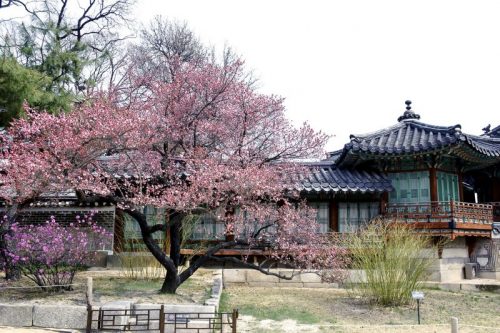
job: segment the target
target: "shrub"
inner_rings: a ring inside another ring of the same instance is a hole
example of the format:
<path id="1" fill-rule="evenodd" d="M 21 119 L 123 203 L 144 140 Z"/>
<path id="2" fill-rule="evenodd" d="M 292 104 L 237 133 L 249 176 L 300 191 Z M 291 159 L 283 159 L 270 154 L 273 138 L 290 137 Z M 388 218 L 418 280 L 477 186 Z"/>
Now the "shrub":
<path id="1" fill-rule="evenodd" d="M 92 215 L 86 216 L 82 218 L 76 217 L 76 221 L 68 226 L 60 226 L 53 217 L 46 223 L 39 225 L 20 226 L 16 224 L 11 225 L 11 234 L 6 236 L 9 244 L 9 256 L 12 263 L 16 265 L 23 275 L 33 281 L 39 286 L 48 291 L 71 290 L 71 285 L 76 272 L 85 268 L 85 262 L 89 262 L 94 254 L 92 250 L 100 248 L 110 235 L 105 229 L 97 225 L 92 219 Z"/>
<path id="2" fill-rule="evenodd" d="M 128 240 L 131 252 L 125 252 L 119 253 L 119 258 L 121 266 L 121 274 L 123 277 L 135 280 L 155 280 L 165 277 L 166 271 L 162 265 L 148 252 L 143 250 L 145 246 L 142 240 Z"/>
<path id="3" fill-rule="evenodd" d="M 352 285 L 356 292 L 380 305 L 400 305 L 409 303 L 411 299 L 411 292 L 419 287 L 422 280 L 426 277 L 429 266 L 433 263 L 429 255 L 437 252 L 429 237 L 417 232 L 406 224 L 402 223 L 390 223 L 380 220 L 371 223 L 364 229 L 348 237 L 347 245 L 350 249 L 352 257 L 352 268 L 365 271 L 366 279 Z"/>

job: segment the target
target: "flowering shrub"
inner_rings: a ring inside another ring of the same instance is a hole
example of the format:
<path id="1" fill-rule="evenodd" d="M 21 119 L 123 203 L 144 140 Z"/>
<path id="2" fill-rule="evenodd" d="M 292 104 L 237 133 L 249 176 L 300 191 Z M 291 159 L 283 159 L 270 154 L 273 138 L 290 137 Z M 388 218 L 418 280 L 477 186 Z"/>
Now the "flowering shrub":
<path id="1" fill-rule="evenodd" d="M 12 231 L 6 238 L 9 245 L 8 260 L 19 268 L 22 274 L 46 290 L 71 290 L 71 284 L 77 271 L 83 269 L 85 263 L 89 261 L 94 253 L 91 249 L 100 248 L 110 235 L 105 229 L 97 225 L 92 219 L 92 215 L 86 215 L 82 218 L 76 216 L 76 221 L 68 226 L 62 226 L 58 224 L 53 216 L 45 224 L 24 226 L 13 223 L 10 227 Z"/>

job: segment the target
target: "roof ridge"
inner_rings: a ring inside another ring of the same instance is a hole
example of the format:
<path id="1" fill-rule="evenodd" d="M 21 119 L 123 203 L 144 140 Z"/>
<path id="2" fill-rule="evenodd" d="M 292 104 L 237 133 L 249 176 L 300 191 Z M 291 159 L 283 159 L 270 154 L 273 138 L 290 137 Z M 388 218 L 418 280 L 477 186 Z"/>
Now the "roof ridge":
<path id="1" fill-rule="evenodd" d="M 391 131 L 401 128 L 413 126 L 420 129 L 435 131 L 444 131 L 452 133 L 461 132 L 461 125 L 459 124 L 454 125 L 450 126 L 443 126 L 433 125 L 425 123 L 412 119 L 408 119 L 393 125 L 376 131 L 363 134 L 351 134 L 349 139 L 353 140 L 357 139 L 365 140 L 372 139 L 377 136 Z"/>

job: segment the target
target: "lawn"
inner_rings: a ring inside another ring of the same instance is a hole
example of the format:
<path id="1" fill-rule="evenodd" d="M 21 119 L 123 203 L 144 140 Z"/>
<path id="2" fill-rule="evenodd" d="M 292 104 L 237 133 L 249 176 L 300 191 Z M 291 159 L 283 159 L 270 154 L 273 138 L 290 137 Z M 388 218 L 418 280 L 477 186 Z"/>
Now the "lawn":
<path id="1" fill-rule="evenodd" d="M 60 303 L 78 305 L 85 304 L 86 277 L 92 275 L 94 287 L 94 302 L 104 303 L 116 300 L 130 300 L 139 303 L 202 303 L 209 298 L 212 284 L 212 270 L 199 269 L 193 276 L 180 286 L 175 295 L 160 294 L 159 291 L 162 283 L 162 279 L 148 280 L 141 280 L 126 278 L 118 271 L 90 271 L 78 273 L 73 283 L 79 284 L 71 291 L 52 293 L 43 292 L 32 282 L 26 278 L 10 283 L 0 282 L 0 303 L 24 302 L 41 303 Z M 13 287 L 30 287 L 26 289 L 9 289 Z"/>
<path id="2" fill-rule="evenodd" d="M 256 331 L 273 333 L 284 332 L 392 332 L 450 332 L 450 317 L 454 316 L 459 318 L 461 325 L 499 327 L 492 330 L 467 327 L 461 328 L 461 332 L 500 332 L 500 294 L 488 292 L 451 292 L 436 290 L 425 290 L 425 299 L 421 307 L 422 324 L 427 326 L 415 327 L 407 326 L 401 327 L 396 325 L 416 325 L 416 304 L 400 307 L 383 307 L 371 305 L 359 298 L 350 297 L 347 291 L 342 289 L 269 288 L 231 287 L 224 290 L 221 302 L 221 311 L 229 311 L 233 308 L 239 308 L 241 319 L 240 327 L 242 332 Z"/>

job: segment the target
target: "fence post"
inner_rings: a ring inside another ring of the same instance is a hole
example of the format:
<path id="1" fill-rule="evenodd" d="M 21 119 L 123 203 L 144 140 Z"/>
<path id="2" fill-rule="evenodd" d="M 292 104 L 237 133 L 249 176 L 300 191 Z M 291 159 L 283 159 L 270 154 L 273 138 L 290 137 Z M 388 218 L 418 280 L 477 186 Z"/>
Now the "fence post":
<path id="1" fill-rule="evenodd" d="M 237 323 L 238 313 L 238 309 L 233 309 L 232 316 L 232 333 L 237 333 Z"/>
<path id="2" fill-rule="evenodd" d="M 459 331 L 459 325 L 458 318 L 454 317 L 451 317 L 451 333 L 458 333 Z"/>
<path id="3" fill-rule="evenodd" d="M 86 329 L 86 333 L 91 333 L 92 320 L 93 316 L 92 311 L 92 305 L 88 304 L 87 305 L 87 318 Z"/>
<path id="4" fill-rule="evenodd" d="M 87 303 L 88 305 L 92 305 L 93 303 L 93 278 L 91 277 L 87 277 L 87 289 L 86 293 Z"/>
<path id="5" fill-rule="evenodd" d="M 160 309 L 159 322 L 159 327 L 160 333 L 164 333 L 165 329 L 165 320 L 164 305 L 162 304 Z"/>

